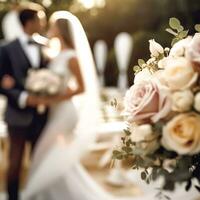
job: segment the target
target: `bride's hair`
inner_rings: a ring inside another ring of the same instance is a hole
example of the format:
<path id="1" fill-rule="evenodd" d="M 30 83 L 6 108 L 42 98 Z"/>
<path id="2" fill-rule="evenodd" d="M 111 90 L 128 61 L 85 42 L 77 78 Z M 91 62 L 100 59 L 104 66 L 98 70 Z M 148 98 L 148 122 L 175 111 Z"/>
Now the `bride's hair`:
<path id="1" fill-rule="evenodd" d="M 66 45 L 72 48 L 74 48 L 74 45 L 71 33 L 69 26 L 69 22 L 65 19 L 58 19 L 55 21 L 55 25 L 56 24 L 63 39 Z"/>

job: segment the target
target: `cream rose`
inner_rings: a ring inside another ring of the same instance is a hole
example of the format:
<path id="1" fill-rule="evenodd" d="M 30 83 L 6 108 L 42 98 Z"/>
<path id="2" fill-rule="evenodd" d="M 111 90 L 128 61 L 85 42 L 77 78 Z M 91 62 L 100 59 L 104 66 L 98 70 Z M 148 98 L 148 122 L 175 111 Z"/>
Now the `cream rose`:
<path id="1" fill-rule="evenodd" d="M 171 49 L 169 55 L 169 56 L 178 57 L 184 57 L 185 55 L 186 50 L 187 50 L 189 45 L 192 40 L 192 37 L 188 36 L 188 37 L 182 40 L 181 40 L 174 45 Z"/>
<path id="2" fill-rule="evenodd" d="M 164 50 L 162 46 L 153 39 L 151 40 L 149 40 L 149 49 L 152 57 L 158 57 L 159 55 L 164 53 Z"/>
<path id="3" fill-rule="evenodd" d="M 166 63 L 165 69 L 163 71 L 162 76 L 167 86 L 172 90 L 182 90 L 187 89 L 194 85 L 196 82 L 198 77 L 198 73 L 194 71 L 194 70 L 191 64 L 188 60 L 183 57 L 178 57 L 180 58 L 175 58 L 171 59 L 171 61 L 168 60 Z"/>
<path id="4" fill-rule="evenodd" d="M 195 96 L 194 103 L 194 107 L 199 113 L 200 111 L 200 92 L 198 92 Z"/>
<path id="5" fill-rule="evenodd" d="M 186 50 L 186 56 L 189 60 L 193 62 L 198 63 L 200 64 L 200 33 L 196 33 L 190 43 L 187 49 Z"/>
<path id="6" fill-rule="evenodd" d="M 193 104 L 194 98 L 194 97 L 193 93 L 189 90 L 183 90 L 185 91 L 180 91 L 173 93 L 172 98 L 173 103 L 172 110 L 175 111 L 182 112 L 189 111 L 191 108 Z"/>
<path id="7" fill-rule="evenodd" d="M 163 129 L 162 145 L 169 150 L 171 150 L 177 152 L 177 153 L 182 155 L 187 154 L 192 155 L 200 152 L 200 116 L 194 113 L 188 113 L 186 114 L 181 114 L 173 118 Z"/>
<path id="8" fill-rule="evenodd" d="M 160 144 L 158 141 L 158 138 L 156 134 L 154 133 L 153 132 L 152 126 L 150 124 L 136 125 L 134 124 L 130 126 L 131 138 L 132 141 L 137 143 L 137 148 L 141 149 L 144 155 L 153 153 L 159 148 Z"/>
<path id="9" fill-rule="evenodd" d="M 159 69 L 163 69 L 167 66 L 168 62 L 172 61 L 171 60 L 171 58 L 169 57 L 165 57 L 159 61 L 158 64 Z"/>
<path id="10" fill-rule="evenodd" d="M 151 80 L 153 77 L 152 73 L 146 68 L 136 74 L 134 79 L 134 83 L 138 83 L 145 80 L 148 81 L 146 80 Z"/>
<path id="11" fill-rule="evenodd" d="M 156 82 L 152 80 L 148 80 L 150 81 L 141 81 L 134 84 L 127 92 L 125 96 L 124 104 L 125 106 L 125 114 L 128 118 L 128 121 L 131 122 L 144 120 L 156 122 L 161 119 L 167 116 L 171 109 L 171 100 L 169 96 L 170 96 L 168 90 L 160 85 Z"/>

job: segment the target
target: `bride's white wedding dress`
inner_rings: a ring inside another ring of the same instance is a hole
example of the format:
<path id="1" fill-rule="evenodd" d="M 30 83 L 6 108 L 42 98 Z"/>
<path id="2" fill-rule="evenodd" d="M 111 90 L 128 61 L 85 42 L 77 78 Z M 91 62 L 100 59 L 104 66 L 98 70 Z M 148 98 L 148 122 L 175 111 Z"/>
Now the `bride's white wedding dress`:
<path id="1" fill-rule="evenodd" d="M 51 107 L 49 111 L 49 115 L 48 122 L 36 148 L 36 150 L 34 153 L 32 169 L 31 171 L 35 171 L 35 169 L 39 166 L 41 162 L 49 151 L 58 141 L 63 139 L 63 143 L 64 142 L 72 138 L 73 134 L 73 131 L 77 123 L 78 119 L 78 115 L 77 110 L 74 105 L 71 99 L 70 100 L 64 101 L 56 104 Z M 57 57 L 52 60 L 48 67 L 49 68 L 57 74 L 58 74 L 63 77 L 62 78 L 64 82 L 63 86 L 63 90 L 66 90 L 68 83 L 72 77 L 68 64 L 70 59 L 77 56 L 74 50 L 65 50 L 60 53 Z"/>
<path id="2" fill-rule="evenodd" d="M 100 187 L 92 180 L 79 162 L 77 162 L 65 171 L 62 177 L 56 178 L 54 182 L 49 184 L 42 190 L 38 193 L 34 195 L 31 199 L 38 200 L 92 200 L 111 199 L 105 193 L 101 191 Z M 32 170 L 38 167 L 45 157 L 45 156 L 51 148 L 59 148 L 58 145 L 67 145 L 68 140 L 72 138 L 74 129 L 78 120 L 78 116 L 77 111 L 71 99 L 57 104 L 50 109 L 49 120 L 41 139 L 39 143 L 34 156 Z M 50 64 L 49 68 L 58 73 L 62 74 L 66 84 L 67 85 L 72 76 L 68 64 L 70 59 L 76 56 L 75 51 L 71 50 L 62 51 Z M 59 163 L 57 163 L 57 159 L 55 156 L 54 168 L 59 170 Z M 102 193 L 104 195 L 102 198 Z M 42 156 L 38 154 L 42 154 Z"/>

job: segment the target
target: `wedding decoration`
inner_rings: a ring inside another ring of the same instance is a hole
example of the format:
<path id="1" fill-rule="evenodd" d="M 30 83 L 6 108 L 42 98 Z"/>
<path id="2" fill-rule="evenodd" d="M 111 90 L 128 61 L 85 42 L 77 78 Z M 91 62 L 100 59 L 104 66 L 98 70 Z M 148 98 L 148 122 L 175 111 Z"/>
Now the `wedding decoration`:
<path id="1" fill-rule="evenodd" d="M 127 88 L 128 86 L 127 74 L 127 70 L 130 60 L 133 47 L 133 43 L 132 38 L 128 33 L 124 32 L 118 34 L 115 40 L 114 45 L 117 62 L 119 69 L 119 75 L 118 86 L 123 93 Z"/>
<path id="2" fill-rule="evenodd" d="M 103 40 L 99 40 L 95 43 L 94 48 L 94 55 L 96 63 L 99 73 L 100 80 L 101 86 L 104 86 L 104 72 L 106 64 L 107 59 L 108 49 L 106 42 Z"/>
<path id="3" fill-rule="evenodd" d="M 133 169 L 142 170 L 141 175 L 141 179 L 147 182 L 148 184 L 162 177 L 164 183 L 159 190 L 174 190 L 177 183 L 183 184 L 187 191 L 193 186 L 200 192 L 200 88 L 199 84 L 200 78 L 200 25 L 194 26 L 197 33 L 193 36 L 188 36 L 189 31 L 184 29 L 179 20 L 175 18 L 171 18 L 168 23 L 170 27 L 165 30 L 173 35 L 172 48 L 164 48 L 153 39 L 149 41 L 150 58 L 147 62 L 142 59 L 138 59 L 138 65 L 134 67 L 135 75 L 134 83 L 126 93 L 124 100 L 124 109 L 123 114 L 125 117 L 128 128 L 124 130 L 125 134 L 122 138 L 122 143 L 119 148 L 113 151 L 113 158 L 120 160 L 129 158 L 133 158 Z"/>
<path id="4" fill-rule="evenodd" d="M 28 91 L 33 94 L 35 95 L 42 96 L 53 96 L 60 93 L 61 89 L 63 85 L 62 77 L 51 70 L 49 69 L 42 69 L 38 70 L 29 70 L 29 72 L 28 76 L 26 80 L 25 86 L 27 90 Z M 39 113 L 43 113 L 45 110 L 46 109 L 44 105 L 39 105 L 38 107 L 38 111 Z"/>

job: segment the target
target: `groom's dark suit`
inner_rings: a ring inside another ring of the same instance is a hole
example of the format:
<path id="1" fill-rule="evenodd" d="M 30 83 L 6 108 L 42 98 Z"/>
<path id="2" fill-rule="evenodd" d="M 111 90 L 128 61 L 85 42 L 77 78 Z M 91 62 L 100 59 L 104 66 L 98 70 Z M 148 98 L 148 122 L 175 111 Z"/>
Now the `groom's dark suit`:
<path id="1" fill-rule="evenodd" d="M 43 114 L 39 114 L 36 109 L 26 106 L 22 109 L 19 104 L 19 100 L 20 96 L 25 89 L 24 86 L 27 75 L 29 69 L 32 68 L 30 60 L 27 55 L 22 46 L 19 39 L 17 39 L 10 43 L 0 47 L 0 81 L 5 75 L 9 75 L 14 78 L 15 82 L 15 86 L 11 89 L 6 89 L 0 88 L 0 93 L 4 94 L 8 98 L 8 103 L 7 108 L 5 114 L 5 120 L 8 126 L 8 130 L 10 141 L 10 163 L 8 171 L 8 188 L 9 200 L 17 200 L 18 198 L 19 177 L 21 166 L 22 157 L 26 140 L 27 141 L 30 141 L 34 148 L 34 146 L 46 122 L 47 118 L 47 112 Z M 45 62 L 41 53 L 41 47 L 38 46 L 40 53 L 40 65 L 36 68 L 43 68 L 46 66 Z M 35 44 L 29 44 L 32 45 L 37 45 Z"/>

